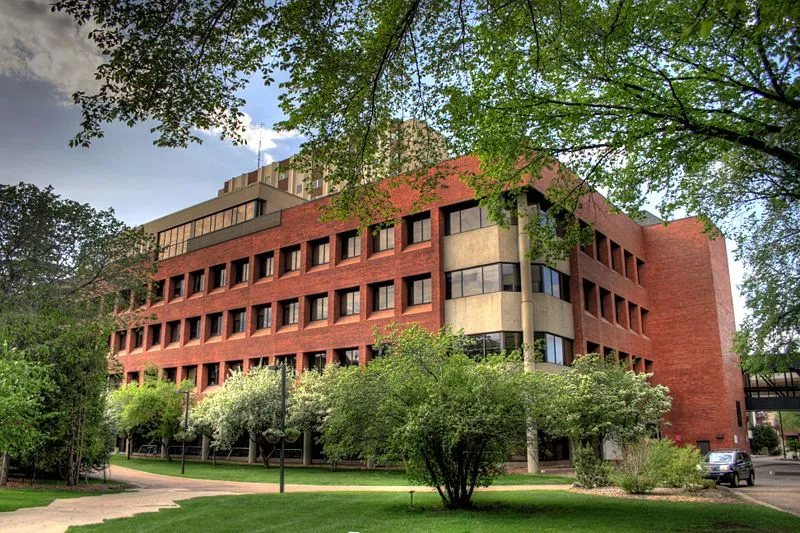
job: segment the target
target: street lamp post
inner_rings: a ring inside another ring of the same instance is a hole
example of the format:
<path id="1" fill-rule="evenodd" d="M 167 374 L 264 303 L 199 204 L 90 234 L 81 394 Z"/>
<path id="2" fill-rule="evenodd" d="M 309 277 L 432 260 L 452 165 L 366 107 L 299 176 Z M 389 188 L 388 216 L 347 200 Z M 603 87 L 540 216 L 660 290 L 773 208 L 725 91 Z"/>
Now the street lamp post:
<path id="1" fill-rule="evenodd" d="M 284 481 L 284 469 L 285 447 L 285 425 L 286 403 L 286 367 L 284 363 L 280 365 L 271 365 L 267 368 L 271 370 L 281 370 L 281 408 L 280 425 L 281 435 L 280 439 L 279 472 L 280 493 L 283 494 L 285 486 Z"/>
<path id="2" fill-rule="evenodd" d="M 183 432 L 182 446 L 181 463 L 181 474 L 184 475 L 185 473 L 186 440 L 188 429 L 189 399 L 190 401 L 190 391 L 180 391 L 179 394 L 185 395 L 185 414 Z"/>

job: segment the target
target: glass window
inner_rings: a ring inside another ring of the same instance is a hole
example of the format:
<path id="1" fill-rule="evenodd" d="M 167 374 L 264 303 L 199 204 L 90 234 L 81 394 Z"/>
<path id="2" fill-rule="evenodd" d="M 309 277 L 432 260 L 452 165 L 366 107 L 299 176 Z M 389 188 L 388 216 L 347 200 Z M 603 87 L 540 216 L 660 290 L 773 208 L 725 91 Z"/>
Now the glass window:
<path id="1" fill-rule="evenodd" d="M 461 228 L 460 219 L 460 211 L 453 211 L 448 214 L 448 221 L 447 234 L 450 235 L 460 233 L 462 232 Z"/>
<path id="2" fill-rule="evenodd" d="M 163 300 L 164 294 L 164 280 L 160 280 L 154 282 L 152 286 L 152 302 L 158 302 Z"/>
<path id="3" fill-rule="evenodd" d="M 216 386 L 219 382 L 219 364 L 217 363 L 205 364 L 206 369 L 207 379 L 207 386 Z"/>
<path id="4" fill-rule="evenodd" d="M 300 268 L 300 247 L 293 247 L 285 250 L 284 272 L 289 272 L 298 271 Z"/>
<path id="5" fill-rule="evenodd" d="M 193 294 L 203 293 L 205 288 L 204 271 L 201 270 L 190 273 L 191 290 Z"/>
<path id="6" fill-rule="evenodd" d="M 503 291 L 517 292 L 521 291 L 520 268 L 518 264 L 504 263 L 502 265 L 502 278 L 501 282 Z"/>
<path id="7" fill-rule="evenodd" d="M 394 308 L 394 284 L 391 282 L 373 286 L 374 311 L 376 311 Z"/>
<path id="8" fill-rule="evenodd" d="M 309 354 L 310 369 L 316 370 L 318 372 L 322 373 L 326 365 L 327 360 L 327 356 L 326 352 L 319 352 L 315 353 Z"/>
<path id="9" fill-rule="evenodd" d="M 447 215 L 447 224 L 446 231 L 447 235 L 451 235 L 493 225 L 488 218 L 488 209 L 479 207 L 477 203 L 473 202 L 452 209 Z"/>
<path id="10" fill-rule="evenodd" d="M 531 266 L 532 280 L 532 291 L 536 292 L 548 294 L 566 301 L 570 301 L 570 293 L 569 288 L 570 278 L 571 277 L 556 270 L 540 264 L 534 264 Z"/>
<path id="11" fill-rule="evenodd" d="M 209 315 L 209 336 L 211 337 L 222 336 L 222 313 L 217 313 Z"/>
<path id="12" fill-rule="evenodd" d="M 461 231 L 465 232 L 481 228 L 480 209 L 476 206 L 465 209 L 461 211 Z"/>
<path id="13" fill-rule="evenodd" d="M 161 324 L 150 325 L 150 337 L 149 342 L 150 346 L 156 346 L 160 345 L 161 341 Z"/>
<path id="14" fill-rule="evenodd" d="M 200 317 L 194 317 L 188 319 L 189 335 L 189 340 L 200 339 Z"/>
<path id="15" fill-rule="evenodd" d="M 459 298 L 463 296 L 462 289 L 462 271 L 456 271 L 446 274 L 446 298 L 448 299 Z"/>
<path id="16" fill-rule="evenodd" d="M 346 233 L 341 235 L 342 255 L 342 259 L 358 257 L 361 255 L 361 238 L 356 231 Z"/>
<path id="17" fill-rule="evenodd" d="M 256 307 L 256 329 L 269 329 L 272 324 L 272 310 L 271 305 L 267 304 Z"/>
<path id="18" fill-rule="evenodd" d="M 212 268 L 212 289 L 224 287 L 226 285 L 227 271 L 225 265 L 218 265 Z"/>
<path id="19" fill-rule="evenodd" d="M 359 289 L 353 289 L 341 293 L 340 298 L 340 315 L 345 316 L 358 315 L 360 312 L 360 293 Z"/>
<path id="20" fill-rule="evenodd" d="M 268 253 L 259 254 L 256 258 L 258 273 L 259 278 L 269 277 L 273 275 L 273 252 L 266 252 Z"/>
<path id="21" fill-rule="evenodd" d="M 246 311 L 243 309 L 231 311 L 232 325 L 232 333 L 241 333 L 245 332 L 246 322 Z"/>
<path id="22" fill-rule="evenodd" d="M 408 305 L 410 306 L 422 304 L 431 302 L 431 275 L 427 275 L 422 277 L 413 278 L 408 281 Z"/>
<path id="23" fill-rule="evenodd" d="M 415 216 L 407 219 L 408 235 L 408 240 L 409 244 L 419 243 L 429 241 L 431 240 L 431 225 L 430 212 Z"/>
<path id="24" fill-rule="evenodd" d="M 329 263 L 329 240 L 324 241 L 319 241 L 313 244 L 312 245 L 312 265 L 316 266 Z"/>
<path id="25" fill-rule="evenodd" d="M 394 226 L 378 229 L 376 233 L 373 234 L 373 251 L 378 252 L 395 248 L 394 247 Z"/>
<path id="26" fill-rule="evenodd" d="M 169 335 L 169 343 L 175 343 L 180 342 L 180 321 L 174 321 L 167 324 Z"/>
<path id="27" fill-rule="evenodd" d="M 482 277 L 482 270 L 481 266 L 476 268 L 468 269 L 462 271 L 462 292 L 464 297 L 475 295 L 482 294 L 483 290 Z"/>
<path id="28" fill-rule="evenodd" d="M 233 263 L 234 277 L 234 284 L 245 283 L 249 281 L 249 277 L 250 267 L 248 259 L 241 259 Z"/>
<path id="29" fill-rule="evenodd" d="M 313 321 L 325 320 L 328 316 L 328 295 L 320 295 L 320 296 L 309 297 L 310 311 L 310 320 Z"/>
<path id="30" fill-rule="evenodd" d="M 297 324 L 299 320 L 299 303 L 296 299 L 282 303 L 283 317 L 283 325 Z"/>
<path id="31" fill-rule="evenodd" d="M 491 293 L 500 291 L 500 275 L 501 265 L 499 264 L 483 266 L 483 293 Z"/>
<path id="32" fill-rule="evenodd" d="M 183 296 L 184 292 L 184 276 L 176 276 L 172 278 L 172 288 L 173 286 L 172 297 L 174 298 L 178 298 Z"/>
<path id="33" fill-rule="evenodd" d="M 534 336 L 536 342 L 537 348 L 542 350 L 542 355 L 545 362 L 561 365 L 571 365 L 573 352 L 573 341 L 553 334 L 541 332 L 537 332 Z"/>
<path id="34" fill-rule="evenodd" d="M 339 351 L 339 361 L 342 366 L 356 366 L 359 364 L 360 356 L 358 348 L 350 348 L 348 349 L 344 349 Z"/>
<path id="35" fill-rule="evenodd" d="M 144 343 L 144 331 L 141 327 L 139 328 L 135 328 L 133 331 L 134 348 L 141 348 Z"/>

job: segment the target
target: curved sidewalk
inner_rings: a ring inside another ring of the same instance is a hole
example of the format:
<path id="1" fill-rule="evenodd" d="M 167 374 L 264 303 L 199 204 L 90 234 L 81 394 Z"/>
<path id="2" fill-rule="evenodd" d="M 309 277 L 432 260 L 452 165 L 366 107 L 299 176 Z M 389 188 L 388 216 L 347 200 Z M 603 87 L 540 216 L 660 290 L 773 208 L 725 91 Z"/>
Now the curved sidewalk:
<path id="1" fill-rule="evenodd" d="M 111 465 L 109 479 L 126 482 L 137 486 L 136 490 L 122 493 L 56 500 L 46 507 L 33 507 L 0 514 L 0 533 L 26 533 L 34 530 L 38 533 L 62 533 L 70 526 L 99 523 L 107 519 L 129 517 L 139 513 L 154 512 L 160 509 L 178 507 L 177 501 L 198 497 L 242 494 L 279 493 L 279 484 L 208 480 L 184 478 L 148 473 L 119 466 Z M 431 487 L 408 486 L 356 486 L 300 485 L 285 485 L 286 492 L 381 492 L 435 491 Z M 520 485 L 494 486 L 476 490 L 495 491 L 566 490 L 571 485 L 561 484 L 547 485 Z"/>

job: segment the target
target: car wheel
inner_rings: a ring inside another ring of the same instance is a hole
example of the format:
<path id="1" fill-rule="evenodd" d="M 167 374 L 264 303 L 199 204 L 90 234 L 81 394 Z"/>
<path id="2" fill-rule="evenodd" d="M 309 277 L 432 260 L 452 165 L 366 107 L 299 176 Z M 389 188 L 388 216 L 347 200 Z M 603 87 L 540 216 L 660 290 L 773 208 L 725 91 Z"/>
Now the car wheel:
<path id="1" fill-rule="evenodd" d="M 754 486 L 755 482 L 754 470 L 751 470 L 750 473 L 749 477 L 747 479 L 747 485 L 750 486 Z"/>
<path id="2" fill-rule="evenodd" d="M 731 479 L 730 486 L 732 488 L 737 488 L 739 484 L 739 480 L 738 473 L 734 473 Z"/>

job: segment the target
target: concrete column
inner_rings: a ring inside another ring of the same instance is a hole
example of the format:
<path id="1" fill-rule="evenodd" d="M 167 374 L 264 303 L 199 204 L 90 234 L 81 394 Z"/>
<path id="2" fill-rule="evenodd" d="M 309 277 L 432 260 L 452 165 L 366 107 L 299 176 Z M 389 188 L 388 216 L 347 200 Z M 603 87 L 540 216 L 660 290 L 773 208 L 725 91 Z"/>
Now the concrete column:
<path id="1" fill-rule="evenodd" d="M 312 432 L 309 430 L 303 432 L 302 464 L 307 466 L 312 464 Z"/>
<path id="2" fill-rule="evenodd" d="M 530 263 L 530 244 L 526 228 L 528 218 L 527 195 L 520 195 L 517 200 L 518 218 L 517 222 L 518 234 L 518 247 L 520 262 L 521 294 L 521 312 L 524 355 L 524 372 L 530 372 L 536 369 L 534 349 L 534 326 L 532 281 Z M 538 473 L 539 469 L 538 452 L 538 434 L 536 428 L 529 428 L 527 432 L 527 467 L 528 473 Z"/>
<path id="3" fill-rule="evenodd" d="M 201 436 L 201 460 L 206 462 L 209 458 L 210 453 L 210 438 L 206 435 Z"/>
<path id="4" fill-rule="evenodd" d="M 248 443 L 248 464 L 252 464 L 256 463 L 258 454 L 258 449 L 255 441 L 251 438 Z"/>

